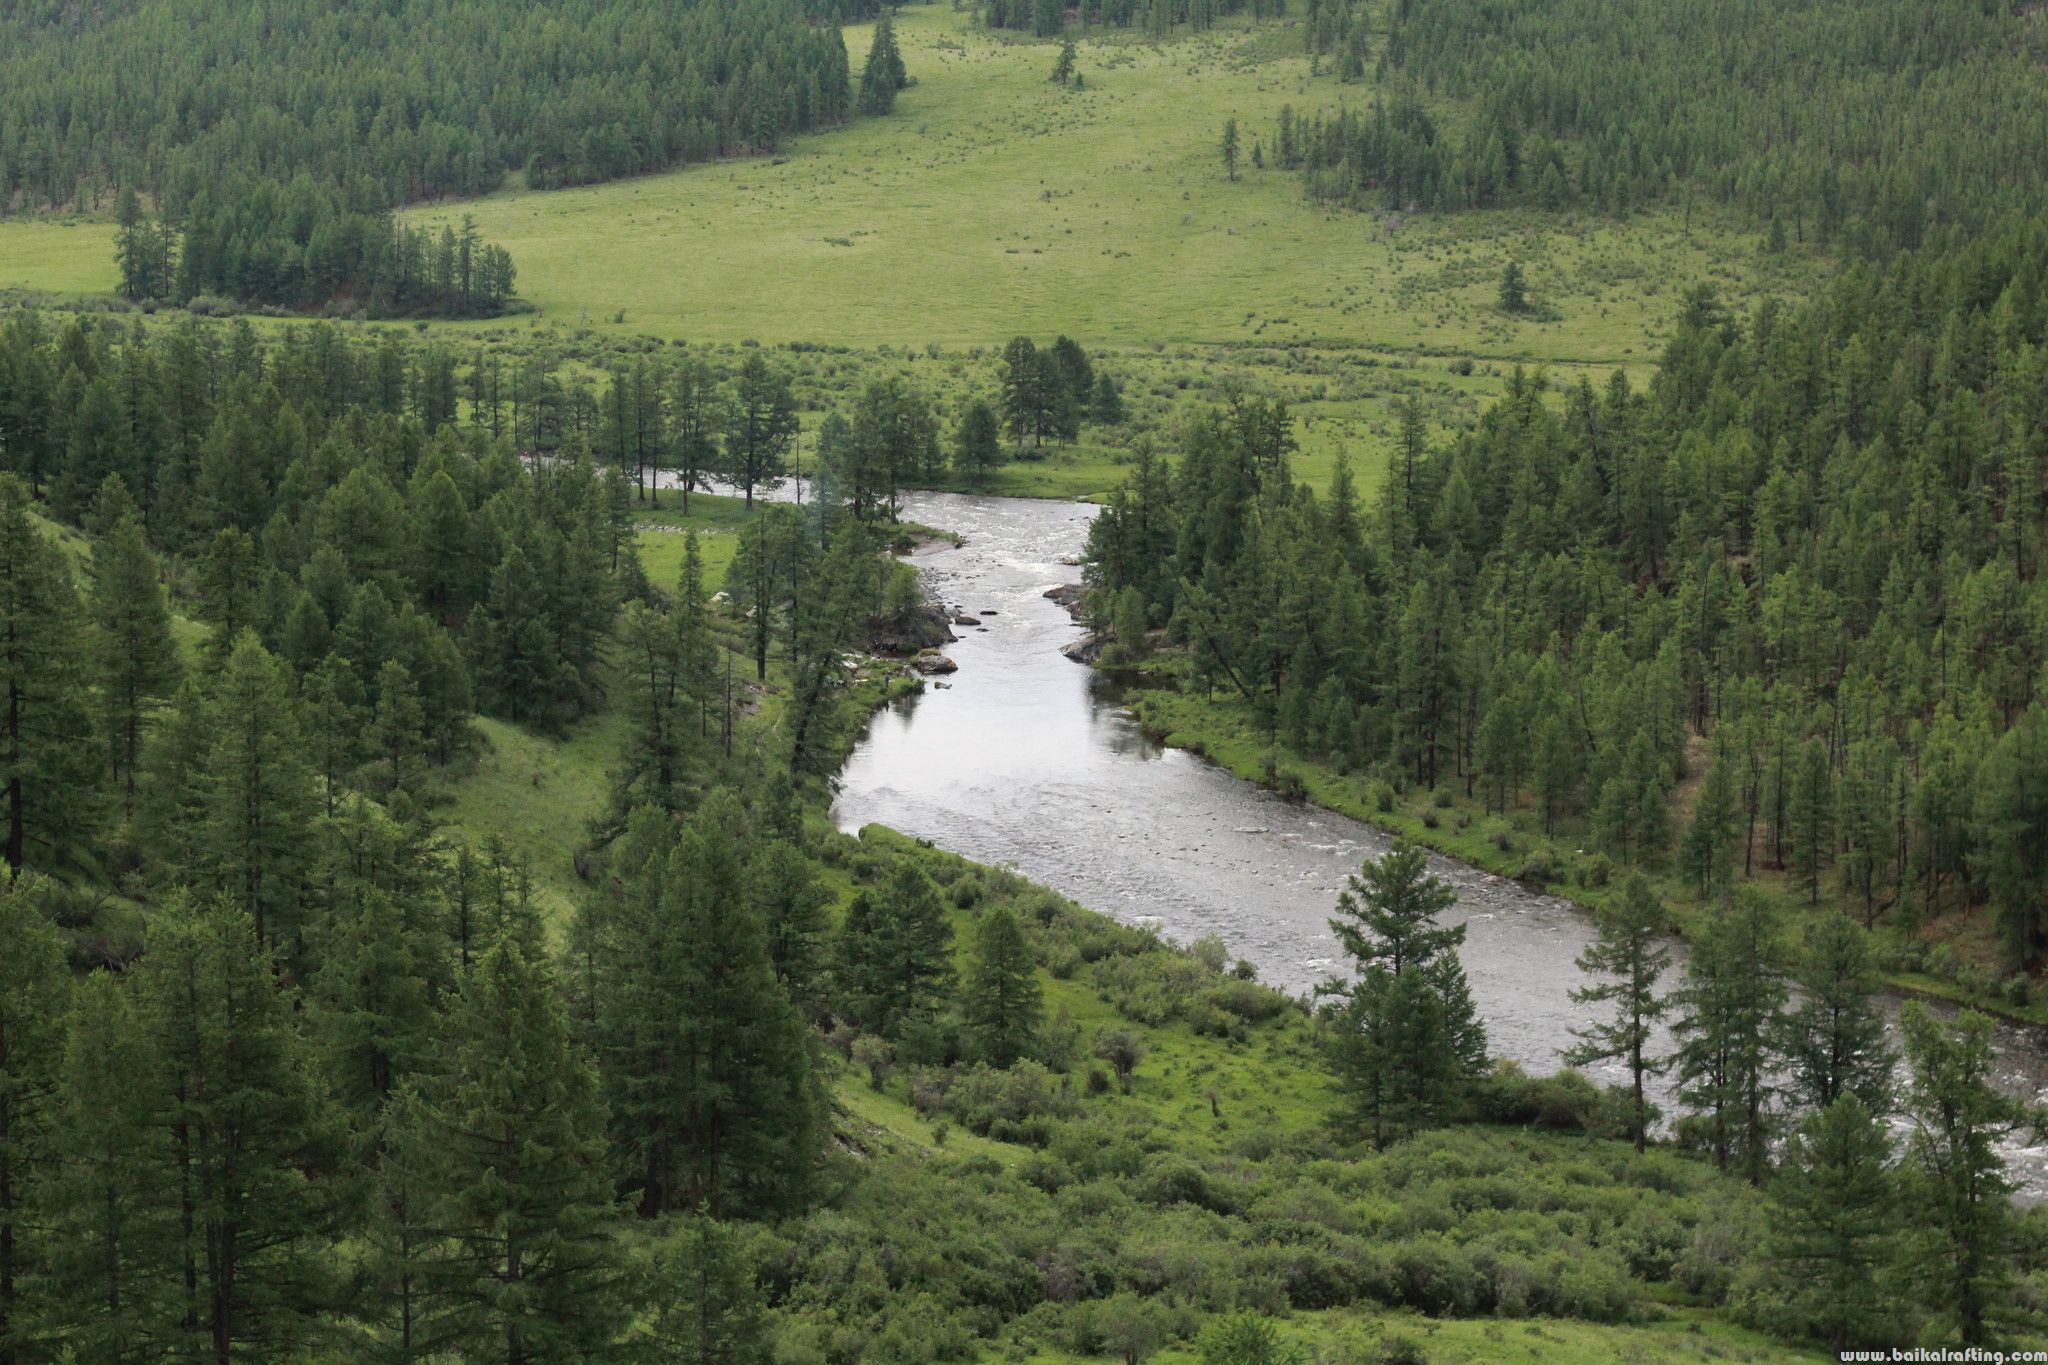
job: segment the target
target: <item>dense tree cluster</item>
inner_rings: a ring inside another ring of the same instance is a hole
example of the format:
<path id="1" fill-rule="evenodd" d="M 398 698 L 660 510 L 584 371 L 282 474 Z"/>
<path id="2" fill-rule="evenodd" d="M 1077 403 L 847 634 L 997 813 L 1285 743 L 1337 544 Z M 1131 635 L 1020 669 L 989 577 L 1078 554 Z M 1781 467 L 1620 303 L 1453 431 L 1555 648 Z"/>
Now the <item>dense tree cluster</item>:
<path id="1" fill-rule="evenodd" d="M 1490 0 L 1405 0 L 1389 7 L 1376 57 L 1368 7 L 1342 0 L 1315 0 L 1307 26 L 1312 49 L 1333 55 L 1340 77 L 1356 80 L 1375 70 L 1380 86 L 1367 105 L 1304 121 L 1284 112 L 1275 142 L 1282 166 L 1301 167 L 1317 198 L 1446 211 L 1526 202 L 1551 209 L 1579 203 L 1616 213 L 1653 199 L 1696 195 L 1735 205 L 1759 222 L 1789 223 L 1795 235 L 1878 255 L 1985 229 L 2013 211 L 2036 212 L 2048 204 L 2037 148 L 2048 142 L 2048 97 L 2039 78 L 2043 36 L 2024 8 L 1965 0 L 1866 0 L 1830 5 L 1683 3 L 1494 3 Z M 1468 103 L 1474 116 L 1448 124 L 1425 110 L 1425 101 L 1446 97 Z"/>
<path id="2" fill-rule="evenodd" d="M 216 297 L 309 310 L 352 299 L 368 315 L 426 314 L 465 317 L 499 312 L 513 295 L 515 270 L 508 251 L 478 239 L 472 219 L 465 216 L 460 232 L 445 224 L 439 232 L 402 223 L 380 208 L 353 208 L 303 174 L 284 187 L 268 181 L 245 181 L 229 195 L 202 194 L 192 203 L 181 229 L 143 216 L 133 191 L 124 192 L 117 215 L 116 258 L 124 297 L 189 305 L 199 297 Z"/>
<path id="3" fill-rule="evenodd" d="M 1286 0 L 1083 0 L 1071 7 L 1063 0 L 984 0 L 980 11 L 987 27 L 1025 31 L 1042 38 L 1060 36 L 1066 27 L 1070 8 L 1083 28 L 1108 27 L 1143 30 L 1153 37 L 1164 37 L 1183 24 L 1197 33 L 1211 29 L 1219 18 L 1245 13 L 1254 18 L 1279 17 L 1287 12 Z"/>
<path id="4" fill-rule="evenodd" d="M 770 151 L 791 133 L 841 123 L 851 111 L 850 73 L 841 33 L 787 0 L 679 4 L 576 2 L 510 11 L 484 0 L 437 0 L 394 7 L 357 0 L 338 5 L 296 0 L 257 12 L 208 0 L 140 0 L 88 12 L 33 5 L 0 18 L 0 203 L 22 208 L 104 205 L 124 186 L 151 193 L 175 222 L 219 189 L 224 172 L 283 185 L 304 174 L 359 207 L 492 191 L 514 170 L 536 189 L 592 182 L 730 154 Z"/>
<path id="5" fill-rule="evenodd" d="M 19 311 L 3 331 L 8 470 L 0 473 L 0 770 L 7 865 L 0 914 L 0 1343 L 9 1358 L 323 1357 L 564 1359 L 666 1336 L 685 1360 L 760 1358 L 759 1294 L 742 1249 L 711 1217 L 788 1214 L 805 1208 L 825 1141 L 810 1022 L 828 1011 L 826 893 L 789 780 L 748 780 L 745 800 L 711 779 L 724 754 L 706 732 L 716 641 L 694 541 L 674 596 L 647 589 L 620 518 L 631 490 L 583 447 L 522 461 L 479 406 L 458 426 L 446 355 L 309 328 L 262 341 L 246 325 L 146 328 Z M 434 769 L 472 750 L 475 708 L 546 729 L 599 701 L 599 654 L 617 639 L 633 653 L 621 828 L 564 955 L 548 940 L 523 862 L 489 839 L 480 851 L 436 833 Z M 841 654 L 879 555 L 855 518 L 778 528 L 777 594 L 758 614 L 790 638 L 790 767 L 835 738 Z M 618 1218 L 621 1195 L 647 1215 L 696 1213 L 655 1233 L 651 1265 L 630 1265 Z M 110 889 L 142 909 L 139 930 L 92 912 Z M 1032 1019 L 1009 944 L 1007 1020 Z M 85 534 L 68 550 L 57 518 Z"/>
<path id="6" fill-rule="evenodd" d="M 1531 811 L 1547 833 L 1571 828 L 1621 862 L 1674 867 L 1708 895 L 1767 869 L 1783 873 L 1803 900 L 1838 897 L 1868 923 L 1890 916 L 1909 926 L 1967 904 L 1989 902 L 2013 966 L 2034 963 L 2048 944 L 2043 669 L 2043 560 L 2048 228 L 2034 221 L 1960 250 L 1852 270 L 1813 302 L 1731 319 L 1704 289 L 1692 295 L 1647 393 L 1620 377 L 1552 396 L 1541 378 L 1520 374 L 1476 429 L 1431 446 L 1420 404 L 1410 402 L 1374 513 L 1362 516 L 1347 469 L 1323 498 L 1290 481 L 1291 420 L 1275 403 L 1245 398 L 1193 421 L 1177 468 L 1147 458 L 1094 525 L 1089 575 L 1097 620 L 1170 630 L 1189 647 L 1194 688 L 1227 688 L 1286 746 L 1401 787 L 1461 785 L 1496 809 Z M 1705 771 L 1683 829 L 1672 813 L 1677 783 Z"/>

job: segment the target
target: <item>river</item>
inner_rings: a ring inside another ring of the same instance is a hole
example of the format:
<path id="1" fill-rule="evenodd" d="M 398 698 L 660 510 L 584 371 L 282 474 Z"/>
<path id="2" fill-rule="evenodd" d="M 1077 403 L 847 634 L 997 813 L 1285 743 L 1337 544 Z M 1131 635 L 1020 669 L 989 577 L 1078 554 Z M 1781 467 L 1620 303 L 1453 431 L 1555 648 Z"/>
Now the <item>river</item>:
<path id="1" fill-rule="evenodd" d="M 1281 798 L 1187 753 L 1151 742 L 1124 708 L 1110 680 L 1060 654 L 1080 633 L 1065 610 L 1042 596 L 1046 588 L 1079 580 L 1078 557 L 1094 507 L 1078 503 L 915 492 L 903 507 L 907 519 L 961 533 L 965 545 L 928 547 L 913 557 L 932 596 L 980 621 L 945 651 L 960 665 L 947 684 L 878 712 L 840 775 L 833 817 L 847 831 L 876 821 L 981 862 L 1008 866 L 1084 905 L 1184 943 L 1214 933 L 1273 985 L 1302 993 L 1341 967 L 1327 920 L 1347 875 L 1388 846 L 1388 837 L 1359 821 Z M 1553 1071 L 1582 1014 L 1567 993 L 1582 980 L 1573 961 L 1592 936 L 1590 921 L 1576 906 L 1449 859 L 1432 857 L 1433 871 L 1456 886 L 1459 903 L 1447 918 L 1468 926 L 1462 958 L 1494 1052 L 1538 1074 Z M 2031 1031 L 2001 1026 L 1999 1039 L 2004 1085 L 2031 1101 L 2048 1101 L 2048 1057 Z M 2013 1144 L 2007 1153 L 2028 1201 L 2048 1198 L 2048 1147 Z M 1624 1079 L 1619 1067 L 1589 1069 L 1602 1083 Z"/>

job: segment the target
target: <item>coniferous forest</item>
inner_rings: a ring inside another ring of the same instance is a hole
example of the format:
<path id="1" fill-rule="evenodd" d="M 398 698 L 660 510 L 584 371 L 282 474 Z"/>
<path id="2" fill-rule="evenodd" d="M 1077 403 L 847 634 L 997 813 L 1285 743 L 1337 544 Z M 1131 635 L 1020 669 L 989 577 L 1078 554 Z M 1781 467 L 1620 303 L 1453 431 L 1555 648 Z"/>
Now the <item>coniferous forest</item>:
<path id="1" fill-rule="evenodd" d="M 1489 0 L 1401 0 L 1382 9 L 1335 0 L 1310 0 L 1307 41 L 1352 82 L 1375 70 L 1385 81 L 1306 119 L 1288 109 L 1274 135 L 1283 165 L 1301 169 L 1312 196 L 1385 208 L 1470 209 L 1517 202 L 1618 214 L 1651 200 L 1733 204 L 1758 223 L 1780 223 L 1791 236 L 1874 256 L 1994 230 L 2007 214 L 2044 209 L 2038 149 L 2048 138 L 2048 92 L 2040 78 L 2048 40 L 2029 7 L 1967 0 L 1867 0 L 1846 4 L 1493 3 Z M 1432 115 L 1428 101 L 1447 94 L 1473 103 L 1474 118 L 1455 126 Z"/>
<path id="2" fill-rule="evenodd" d="M 2048 324 L 2048 81 L 2039 5 L 1600 0 L 995 0 L 947 7 L 781 0 L 43 3 L 0 17 L 0 1365 L 70 1362 L 1333 1365 L 1806 1360 L 1907 1348 L 2048 1351 Z"/>

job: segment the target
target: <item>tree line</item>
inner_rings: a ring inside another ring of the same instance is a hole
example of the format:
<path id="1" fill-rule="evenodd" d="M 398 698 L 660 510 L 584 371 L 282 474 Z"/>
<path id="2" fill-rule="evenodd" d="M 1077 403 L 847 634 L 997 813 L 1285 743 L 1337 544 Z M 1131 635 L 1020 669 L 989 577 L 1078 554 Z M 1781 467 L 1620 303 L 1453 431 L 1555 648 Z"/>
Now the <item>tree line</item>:
<path id="1" fill-rule="evenodd" d="M 17 208 L 105 207 L 123 187 L 150 194 L 174 220 L 231 174 L 285 185 L 304 174 L 355 204 L 390 204 L 495 191 L 510 170 L 536 189 L 592 182 L 728 155 L 771 151 L 793 133 L 842 122 L 852 111 L 847 57 L 839 31 L 788 0 L 682 5 L 578 3 L 525 13 L 471 0 L 405 5 L 290 3 L 255 15 L 231 5 L 150 0 L 83 17 L 37 6 L 0 20 L 0 199 Z"/>
<path id="2" fill-rule="evenodd" d="M 1140 28 L 1153 38 L 1163 38 L 1183 24 L 1195 33 L 1210 30 L 1218 19 L 1244 13 L 1256 18 L 1279 17 L 1287 13 L 1286 0 L 1082 0 L 1072 8 L 1082 29 L 1104 27 L 1129 29 Z M 1067 28 L 1069 7 L 1064 0 L 984 0 L 980 13 L 986 27 L 1028 32 L 1040 38 L 1059 37 Z"/>
<path id="3" fill-rule="evenodd" d="M 284 187 L 258 180 L 223 198 L 202 194 L 181 226 L 145 216 L 133 191 L 123 191 L 116 214 L 115 253 L 122 295 L 134 301 L 191 305 L 195 299 L 214 298 L 308 310 L 354 300 L 372 317 L 422 313 L 456 317 L 487 316 L 501 311 L 514 293 L 515 268 L 505 248 L 479 241 L 473 220 L 465 214 L 460 232 L 445 224 L 439 233 L 402 223 L 385 211 L 352 209 L 303 175 Z"/>
<path id="4" fill-rule="evenodd" d="M 1961 241 L 2045 204 L 2036 148 L 2048 137 L 2048 101 L 2037 77 L 2044 39 L 2020 9 L 1955 0 L 1930 5 L 1882 0 L 1827 6 L 1592 3 L 1502 5 L 1476 0 L 1401 0 L 1380 14 L 1364 4 L 1314 0 L 1304 33 L 1316 58 L 1331 57 L 1339 79 L 1377 83 L 1369 101 L 1303 120 L 1285 112 L 1273 140 L 1281 166 L 1302 171 L 1309 194 L 1324 200 L 1442 211 L 1522 204 L 1623 213 L 1646 202 L 1701 199 L 1730 205 L 1781 233 L 1881 259 L 1896 250 Z M 1449 97 L 1472 114 L 1446 127 L 1425 105 Z"/>
<path id="5" fill-rule="evenodd" d="M 1558 838 L 1586 840 L 1611 862 L 1669 870 L 1706 899 L 1768 874 L 1805 902 L 1846 904 L 1865 922 L 1909 930 L 1970 906 L 1989 907 L 2010 968 L 2031 967 L 2047 944 L 2042 678 L 2044 386 L 2048 229 L 2031 220 L 1958 250 L 1852 269 L 1811 302 L 1731 317 L 1707 288 L 1693 291 L 1647 391 L 1620 376 L 1553 394 L 1543 376 L 1520 373 L 1475 429 L 1432 443 L 1422 402 L 1405 401 L 1387 475 L 1368 512 L 1346 466 L 1321 498 L 1291 480 L 1292 422 L 1280 404 L 1248 396 L 1192 422 L 1177 466 L 1147 457 L 1093 526 L 1088 571 L 1095 618 L 1126 653 L 1143 654 L 1160 627 L 1187 650 L 1189 689 L 1232 696 L 1285 748 L 1380 781 L 1382 810 L 1404 789 L 1463 791 Z M 1681 820 L 1674 798 L 1691 778 L 1699 783 Z"/>

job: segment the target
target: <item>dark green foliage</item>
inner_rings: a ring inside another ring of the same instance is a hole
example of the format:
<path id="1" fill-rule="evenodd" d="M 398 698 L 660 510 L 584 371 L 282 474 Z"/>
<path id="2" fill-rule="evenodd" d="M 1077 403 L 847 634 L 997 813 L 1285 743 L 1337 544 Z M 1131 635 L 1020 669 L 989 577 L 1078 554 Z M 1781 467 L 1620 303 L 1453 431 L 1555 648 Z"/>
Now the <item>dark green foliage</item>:
<path id="1" fill-rule="evenodd" d="M 865 1029 L 895 1038 L 913 1021 L 931 1018 L 946 996 L 952 980 L 950 922 L 936 886 L 914 860 L 899 860 L 886 888 L 878 893 L 863 892 L 855 897 L 843 920 L 837 948 L 836 976 L 842 1005 Z"/>
<path id="2" fill-rule="evenodd" d="M 168 1069 L 126 986 L 111 974 L 98 973 L 80 982 L 66 1017 L 67 1037 L 47 1116 L 47 1158 L 36 1180 L 34 1206 L 44 1242 L 49 1277 L 43 1324 L 49 1337 L 65 1341 L 83 1359 L 148 1359 L 172 1346 L 181 1333 L 180 1250 L 181 1211 L 172 1158 L 171 1096 L 164 1087 Z"/>
<path id="3" fill-rule="evenodd" d="M 1369 518 L 1284 477 L 1287 419 L 1245 399 L 1196 417 L 1171 472 L 1139 467 L 1090 528 L 1088 580 L 1099 620 L 1130 586 L 1184 654 L 1187 691 L 1223 695 L 1282 750 L 1402 788 L 1463 785 L 1509 815 L 1626 864 L 1676 867 L 1704 897 L 1782 871 L 1810 904 L 1843 897 L 1869 926 L 1991 904 L 2015 966 L 2040 955 L 2044 879 L 2036 814 L 2037 681 L 2048 659 L 2038 630 L 2048 506 L 2037 493 L 2047 411 L 2038 400 L 2048 339 L 2048 228 L 2028 222 L 1964 247 L 1855 268 L 1809 304 L 1765 306 L 1740 323 L 1705 289 L 1691 293 L 1647 392 L 1620 376 L 1554 396 L 1526 373 L 1509 374 L 1504 397 L 1471 429 L 1432 443 L 1422 403 L 1403 402 L 1389 475 Z M 1710 758 L 1696 794 L 1681 785 L 1702 737 Z M 1946 527 L 1938 548 L 1909 527 Z"/>
<path id="4" fill-rule="evenodd" d="M 2008 1199 L 2014 1187 L 1994 1144 L 2022 1121 L 2023 1107 L 1994 1087 L 1990 1020 L 1968 1011 L 1951 1023 L 1939 1020 L 1916 1003 L 1907 1005 L 1901 1019 L 1911 1077 L 1903 1106 L 1912 1123 L 1905 1163 L 1904 1207 L 1909 1210 L 1915 1285 L 1923 1307 L 1943 1336 L 1974 1345 L 1989 1338 L 2006 1303 L 2012 1270 L 2008 1255 L 2015 1215 Z"/>
<path id="5" fill-rule="evenodd" d="M 1035 957 L 1014 912 L 1001 905 L 984 913 L 976 924 L 972 956 L 964 985 L 961 1010 L 981 1056 L 993 1066 L 1006 1068 L 1030 1052 L 1034 1045 L 1042 1008 Z"/>
<path id="6" fill-rule="evenodd" d="M 1679 1095 L 1693 1115 L 1687 1122 L 1720 1167 L 1732 1164 L 1759 1185 L 1769 1164 L 1777 1122 L 1776 1044 L 1781 1034 L 1786 988 L 1776 966 L 1776 911 L 1760 893 L 1745 889 L 1718 909 L 1705 931 L 1696 938 L 1686 964 L 1685 983 L 1676 996 L 1677 1014 L 1672 1028 L 1681 1041 L 1676 1060 Z"/>
<path id="7" fill-rule="evenodd" d="M 29 1211 L 29 1190 L 41 1167 L 39 1139 L 54 1117 L 52 1092 L 58 1079 L 63 1040 L 60 1025 L 65 985 L 63 960 L 58 935 L 30 894 L 34 884 L 12 880 L 0 893 L 0 1358 L 10 1362 L 26 1358 L 26 1349 L 38 1338 L 28 1294 L 36 1259 L 31 1254 L 38 1228 Z"/>
<path id="8" fill-rule="evenodd" d="M 831 901 L 830 891 L 820 880 L 815 866 L 799 847 L 782 838 L 771 838 L 753 854 L 749 875 L 750 894 L 762 918 L 771 969 L 791 1000 L 811 1016 L 821 1013 L 826 998 L 827 908 Z"/>
<path id="9" fill-rule="evenodd" d="M 1331 1029 L 1330 1051 L 1347 1107 L 1381 1147 L 1396 1136 L 1444 1121 L 1484 1065 L 1485 1040 L 1456 951 L 1465 938 L 1465 926 L 1440 927 L 1436 917 L 1455 903 L 1455 891 L 1427 873 L 1427 854 L 1398 844 L 1379 860 L 1366 862 L 1341 895 L 1331 927 L 1356 971 L 1355 981 L 1334 979 L 1319 990 L 1340 1002 L 1327 1008 Z"/>
<path id="10" fill-rule="evenodd" d="M 0 852 L 11 880 L 29 865 L 53 870 L 88 855 L 101 803 L 104 754 L 93 720 L 88 699 L 86 641 L 78 627 L 84 616 L 62 556 L 30 519 L 28 490 L 14 477 L 0 473 Z"/>
<path id="11" fill-rule="evenodd" d="M 596 985 L 597 1033 L 615 1143 L 644 1216 L 701 1206 L 722 1217 L 789 1211 L 805 1200 L 822 1138 L 821 1119 L 802 1018 L 774 973 L 764 909 L 751 893 L 745 847 L 751 835 L 736 798 L 723 790 L 708 797 L 674 840 L 658 834 L 659 813 L 644 807 L 632 817 L 646 856 L 603 912 Z"/>
<path id="12" fill-rule="evenodd" d="M 1798 1103 L 1817 1110 L 1828 1108 L 1844 1095 L 1855 1095 L 1869 1113 L 1882 1116 L 1890 1110 L 1896 1057 L 1886 1035 L 1885 1019 L 1877 1000 L 1877 974 L 1869 939 L 1846 914 L 1829 914 L 1810 928 L 1792 976 L 1799 993 L 1786 1016 L 1783 1048 L 1789 1076 L 1788 1089 Z"/>
<path id="13" fill-rule="evenodd" d="M 334 1128 L 287 996 L 279 992 L 252 919 L 231 900 L 206 903 L 175 901 L 155 913 L 138 983 L 139 1009 L 169 1094 L 167 1165 L 155 1177 L 178 1201 L 177 1223 L 149 1277 L 185 1286 L 177 1311 L 189 1347 L 224 1359 L 246 1355 L 288 1356 L 308 1349 L 325 1331 L 322 1313 L 334 1288 L 335 1193 L 323 1178 L 335 1156 Z"/>
<path id="14" fill-rule="evenodd" d="M 745 1234 L 738 1228 L 701 1214 L 690 1218 L 653 1250 L 645 1290 L 653 1307 L 643 1359 L 687 1365 L 768 1365 L 774 1359 L 761 1294 L 749 1257 Z"/>
<path id="15" fill-rule="evenodd" d="M 885 115 L 893 111 L 897 93 L 909 84 L 903 61 L 895 37 L 892 17 L 885 11 L 875 25 L 867 58 L 864 64 L 857 97 L 857 108 L 864 114 Z"/>
<path id="16" fill-rule="evenodd" d="M 1879 259 L 1956 233 L 1982 232 L 2008 214 L 2039 212 L 2048 184 L 2032 151 L 2048 140 L 2048 101 L 2037 78 L 2042 39 L 2021 11 L 1960 1 L 1862 0 L 1822 7 L 1780 7 L 1736 14 L 1705 0 L 1674 4 L 1578 0 L 1539 7 L 1493 5 L 1480 0 L 1417 0 L 1389 9 L 1377 96 L 1368 104 L 1283 125 L 1279 141 L 1300 146 L 1308 187 L 1319 198 L 1441 210 L 1533 203 L 1555 210 L 1575 203 L 1618 215 L 1652 198 L 1701 196 L 1735 204 L 1780 242 L 1789 217 L 1795 239 L 1842 245 Z M 1339 75 L 1364 75 L 1362 7 L 1317 0 L 1306 31 L 1313 52 L 1340 51 Z M 1423 97 L 1457 99 L 1473 112 L 1453 131 L 1424 108 Z"/>
<path id="17" fill-rule="evenodd" d="M 581 5 L 518 13 L 470 0 L 401 7 L 294 3 L 259 18 L 222 6 L 185 7 L 151 0 L 77 22 L 37 10 L 1 19 L 0 200 L 57 208 L 117 201 L 122 289 L 132 297 L 185 299 L 208 292 L 304 308 L 344 297 L 378 312 L 493 312 L 512 291 L 511 259 L 464 228 L 427 229 L 396 223 L 389 210 L 404 201 L 486 193 L 517 169 L 534 189 L 589 183 L 727 155 L 773 152 L 789 134 L 843 123 L 854 106 L 846 53 L 837 25 L 812 23 L 812 6 L 783 0 L 727 5 Z M 150 191 L 164 218 L 145 218 L 133 189 Z M 905 82 L 899 56 L 891 68 L 890 95 Z M 94 86 L 83 73 L 116 73 Z"/>
<path id="18" fill-rule="evenodd" d="M 421 1184 L 433 1241 L 423 1263 L 427 1308 L 416 1338 L 424 1350 L 516 1361 L 575 1358 L 607 1347 L 623 1326 L 616 1302 L 619 1276 L 604 1148 L 604 1111 L 594 1070 L 573 1044 L 535 919 L 516 912 L 480 956 L 441 1024 L 436 1071 L 418 1082 L 417 1099 L 399 1112 L 413 1128 L 397 1138 L 424 1162 Z"/>
<path id="19" fill-rule="evenodd" d="M 1897 1253 L 1897 1197 L 1892 1178 L 1892 1145 L 1880 1120 L 1850 1091 L 1810 1116 L 1787 1140 L 1781 1169 L 1768 1190 L 1773 1208 L 1771 1256 L 1790 1291 L 1790 1307 L 1800 1326 L 1839 1352 L 1854 1344 L 1885 1339 L 1896 1328 L 1888 1310 L 1884 1282 Z"/>
<path id="20" fill-rule="evenodd" d="M 749 352 L 735 381 L 733 396 L 726 410 L 725 465 L 721 472 L 727 481 L 741 488 L 750 509 L 756 488 L 771 490 L 780 484 L 799 429 L 798 417 L 788 379 L 770 368 L 758 351 Z"/>
<path id="21" fill-rule="evenodd" d="M 93 669 L 100 696 L 100 729 L 108 741 L 111 777 L 122 792 L 128 815 L 132 815 L 143 740 L 154 711 L 168 698 L 178 679 L 179 666 L 157 563 L 146 542 L 140 519 L 131 512 L 122 512 L 94 543 L 91 609 L 96 631 L 93 641 Z"/>
<path id="22" fill-rule="evenodd" d="M 1498 304 L 1502 311 L 1517 314 L 1527 312 L 1530 306 L 1526 291 L 1526 285 L 1522 269 L 1518 261 L 1510 260 L 1503 271 L 1498 290 Z"/>
<path id="23" fill-rule="evenodd" d="M 954 430 L 953 467 L 962 479 L 971 484 L 983 483 L 1002 461 L 1001 435 L 997 415 L 986 401 L 975 398 L 963 411 Z"/>
<path id="24" fill-rule="evenodd" d="M 1643 1151 L 1654 1113 L 1645 1096 L 1645 1077 L 1662 1073 L 1670 1061 L 1648 1055 L 1653 1028 L 1670 1001 L 1656 992 L 1669 960 L 1664 909 L 1644 877 L 1632 873 L 1618 897 L 1598 917 L 1598 937 L 1576 959 L 1579 970 L 1615 979 L 1571 991 L 1573 1003 L 1611 1006 L 1612 1019 L 1573 1030 L 1580 1041 L 1563 1054 L 1573 1067 L 1611 1060 L 1627 1065 L 1631 1079 L 1631 1133 L 1638 1151 Z"/>
<path id="25" fill-rule="evenodd" d="M 440 234 L 396 221 L 376 196 L 330 188 L 301 173 L 288 184 L 242 177 L 222 189 L 200 189 L 187 205 L 174 252 L 170 224 L 142 222 L 116 236 L 116 250 L 125 293 L 134 298 L 189 304 L 204 296 L 312 310 L 348 294 L 367 299 L 366 311 L 382 316 L 422 314 L 462 317 L 496 314 L 512 299 L 516 270 L 504 248 L 479 241 L 467 217 L 460 238 L 445 225 Z"/>

